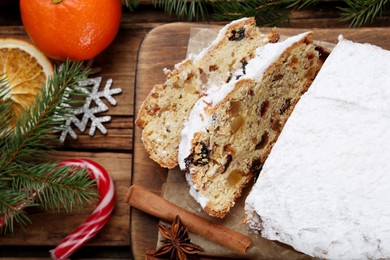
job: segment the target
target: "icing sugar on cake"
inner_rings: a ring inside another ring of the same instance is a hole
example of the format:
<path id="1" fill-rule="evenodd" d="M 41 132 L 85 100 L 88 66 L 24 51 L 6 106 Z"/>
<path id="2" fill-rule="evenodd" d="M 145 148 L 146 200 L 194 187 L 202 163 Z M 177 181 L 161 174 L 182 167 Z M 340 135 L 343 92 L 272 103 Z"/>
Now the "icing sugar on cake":
<path id="1" fill-rule="evenodd" d="M 297 250 L 316 257 L 331 259 L 367 259 L 390 258 L 390 88 L 390 52 L 372 45 L 355 43 L 340 39 L 310 88 L 302 97 L 294 109 L 268 158 L 256 183 L 246 201 L 247 222 L 251 228 L 260 231 L 263 237 L 289 244 Z"/>

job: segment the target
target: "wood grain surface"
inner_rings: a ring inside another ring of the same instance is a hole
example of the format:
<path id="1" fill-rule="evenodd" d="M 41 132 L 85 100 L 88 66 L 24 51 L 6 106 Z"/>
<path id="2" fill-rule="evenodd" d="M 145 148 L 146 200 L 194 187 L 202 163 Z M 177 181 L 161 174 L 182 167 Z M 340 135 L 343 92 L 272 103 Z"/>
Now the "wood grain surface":
<path id="1" fill-rule="evenodd" d="M 173 23 L 160 26 L 154 29 L 147 34 L 140 48 L 137 65 L 135 103 L 135 114 L 153 86 L 164 81 L 165 77 L 163 73 L 163 68 L 171 68 L 177 63 L 185 58 L 191 29 L 197 27 L 206 28 L 217 27 L 214 25 L 179 23 Z M 333 43 L 337 43 L 338 36 L 341 34 L 347 39 L 359 42 L 365 42 L 377 45 L 390 50 L 390 31 L 386 28 L 369 28 L 357 29 L 335 28 L 331 29 L 291 28 L 276 28 L 281 35 L 291 36 L 309 30 L 314 32 L 313 39 L 315 40 Z M 132 183 L 140 184 L 148 188 L 157 194 L 161 194 L 161 188 L 167 177 L 167 170 L 160 167 L 149 158 L 144 149 L 141 139 L 141 131 L 137 126 L 134 130 L 134 139 L 133 170 Z M 135 209 L 132 209 L 131 216 L 131 242 L 133 255 L 135 259 L 142 259 L 146 250 L 155 248 L 157 243 L 157 226 L 158 220 Z M 268 32 L 271 28 L 262 28 L 263 32 Z"/>
<path id="2" fill-rule="evenodd" d="M 89 252 L 83 255 L 91 257 L 98 256 L 104 259 L 131 259 L 129 227 L 130 223 L 130 208 L 123 202 L 131 182 L 132 169 L 134 98 L 134 88 L 136 63 L 139 46 L 147 32 L 151 30 L 154 25 L 149 26 L 144 25 L 137 28 L 122 26 L 113 44 L 94 60 L 94 67 L 101 67 L 101 73 L 95 76 L 103 76 L 101 90 L 108 79 L 113 79 L 112 88 L 122 87 L 123 93 L 113 96 L 117 101 L 117 106 L 112 106 L 104 100 L 110 110 L 100 115 L 110 115 L 113 119 L 105 125 L 108 131 L 106 136 L 97 131 L 93 137 L 88 135 L 88 131 L 79 134 L 77 140 L 67 139 L 64 146 L 57 147 L 55 152 L 51 157 L 52 161 L 79 157 L 92 159 L 105 167 L 114 180 L 116 196 L 115 208 L 109 223 L 85 246 L 89 248 Z M 82 212 L 76 211 L 69 213 L 63 211 L 53 212 L 36 209 L 28 210 L 32 223 L 24 229 L 16 226 L 15 233 L 0 237 L 0 257 L 49 257 L 48 250 L 53 248 L 87 218 L 96 206 L 96 202 L 86 206 Z M 1 26 L 0 31 L 0 37 L 28 38 L 22 26 Z"/>

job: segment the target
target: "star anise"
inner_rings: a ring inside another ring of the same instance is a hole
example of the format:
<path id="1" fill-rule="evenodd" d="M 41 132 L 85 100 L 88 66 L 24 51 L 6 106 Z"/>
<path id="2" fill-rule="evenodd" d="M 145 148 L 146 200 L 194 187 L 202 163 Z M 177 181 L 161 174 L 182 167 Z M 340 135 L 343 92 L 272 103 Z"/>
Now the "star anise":
<path id="1" fill-rule="evenodd" d="M 162 224 L 158 224 L 159 231 L 165 239 L 161 241 L 166 243 L 160 247 L 152 256 L 168 256 L 172 259 L 177 259 L 182 260 L 187 259 L 187 255 L 195 254 L 200 253 L 205 251 L 201 247 L 195 244 L 190 242 L 190 238 L 188 232 L 188 230 L 182 223 L 178 214 L 170 227 L 166 225 Z"/>

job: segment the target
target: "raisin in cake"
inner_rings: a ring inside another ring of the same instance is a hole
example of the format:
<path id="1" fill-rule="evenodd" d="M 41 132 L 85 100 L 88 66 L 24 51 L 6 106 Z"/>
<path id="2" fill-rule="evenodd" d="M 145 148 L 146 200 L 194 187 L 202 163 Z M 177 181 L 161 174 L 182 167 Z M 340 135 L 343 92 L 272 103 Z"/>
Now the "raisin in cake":
<path id="1" fill-rule="evenodd" d="M 237 77 L 219 89 L 209 89 L 204 96 L 197 101 L 182 132 L 181 142 L 179 148 L 179 162 L 181 169 L 187 170 L 187 179 L 191 186 L 190 193 L 194 196 L 209 215 L 223 217 L 234 204 L 236 199 L 240 197 L 243 189 L 260 170 L 273 144 L 277 138 L 285 122 L 299 98 L 308 88 L 323 63 L 321 56 L 310 39 L 312 33 L 304 33 L 277 43 L 270 43 L 257 49 L 255 57 L 242 69 L 237 73 Z"/>
<path id="2" fill-rule="evenodd" d="M 155 85 L 141 107 L 136 123 L 139 127 L 143 128 L 142 139 L 145 147 L 151 158 L 163 167 L 172 168 L 177 165 L 178 146 L 180 141 L 180 131 L 194 104 L 206 90 L 212 86 L 220 86 L 234 77 L 233 72 L 245 65 L 248 60 L 253 56 L 256 48 L 270 42 L 278 41 L 278 36 L 274 31 L 267 35 L 262 34 L 257 27 L 253 18 L 245 18 L 232 22 L 221 29 L 216 39 L 206 49 L 176 65 L 173 71 L 166 70 L 166 83 Z"/>
<path id="3" fill-rule="evenodd" d="M 251 228 L 259 230 L 264 237 L 291 245 L 297 250 L 322 259 L 390 259 L 390 131 L 390 52 L 368 44 L 360 44 L 341 39 L 326 61 L 308 92 L 299 101 L 271 152 L 256 183 L 246 201 L 247 220 Z"/>

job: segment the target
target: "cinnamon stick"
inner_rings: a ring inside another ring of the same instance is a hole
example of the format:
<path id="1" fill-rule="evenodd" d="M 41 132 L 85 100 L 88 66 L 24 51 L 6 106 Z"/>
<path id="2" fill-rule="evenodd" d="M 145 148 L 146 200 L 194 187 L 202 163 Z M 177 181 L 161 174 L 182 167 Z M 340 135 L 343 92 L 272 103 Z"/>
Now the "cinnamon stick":
<path id="1" fill-rule="evenodd" d="M 131 206 L 165 221 L 172 222 L 177 215 L 179 215 L 184 225 L 192 232 L 209 239 L 219 244 L 229 248 L 239 253 L 246 254 L 252 243 L 251 238 L 221 225 L 212 222 L 172 203 L 169 201 L 153 193 L 141 185 L 134 184 L 129 189 L 126 201 Z"/>

